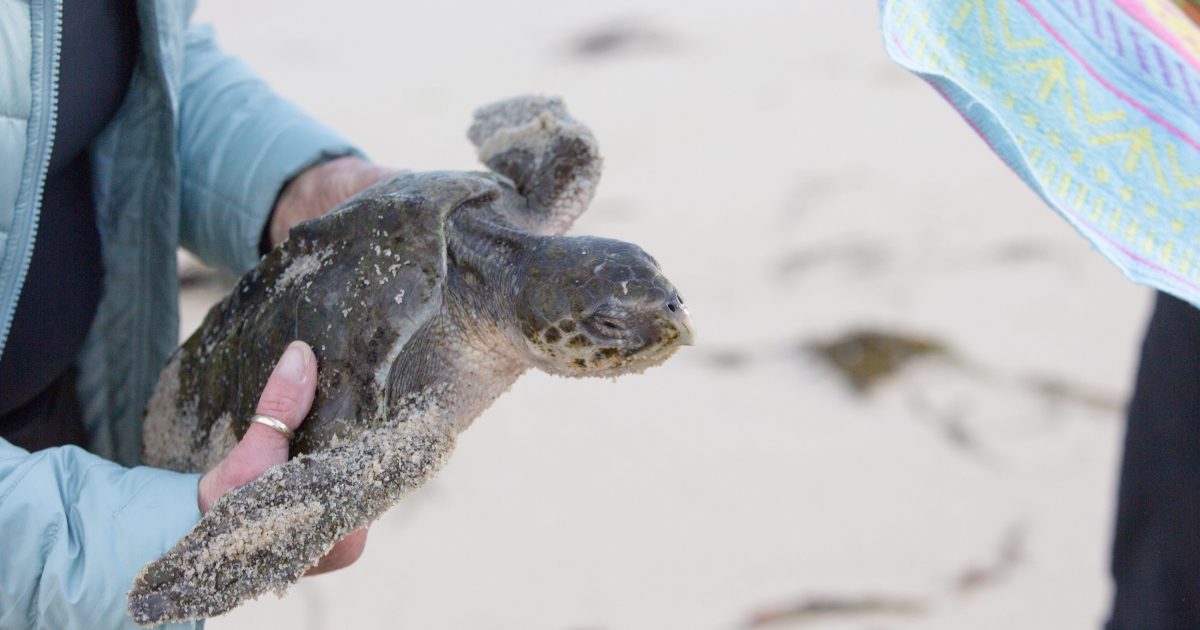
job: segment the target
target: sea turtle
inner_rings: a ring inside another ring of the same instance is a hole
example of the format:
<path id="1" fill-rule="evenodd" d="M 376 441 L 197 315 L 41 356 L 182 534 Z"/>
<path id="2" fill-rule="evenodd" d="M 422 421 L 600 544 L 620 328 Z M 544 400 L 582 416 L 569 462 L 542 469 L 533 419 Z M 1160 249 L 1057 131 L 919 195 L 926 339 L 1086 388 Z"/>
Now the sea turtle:
<path id="1" fill-rule="evenodd" d="M 633 244 L 602 238 L 561 236 L 592 199 L 602 165 L 594 138 L 556 99 L 523 96 L 479 109 L 468 135 L 491 172 L 433 172 L 405 174 L 367 189 L 327 216 L 301 224 L 209 312 L 201 327 L 174 353 L 160 377 L 145 416 L 144 458 L 148 464 L 184 471 L 205 471 L 222 458 L 244 433 L 274 361 L 291 339 L 307 340 L 319 360 L 318 395 L 292 446 L 292 459 L 220 499 L 184 539 L 138 574 L 128 598 L 129 613 L 140 625 L 216 615 L 268 590 L 281 594 L 341 538 L 376 519 L 405 494 L 429 480 L 450 453 L 455 437 L 530 366 L 557 375 L 611 377 L 656 366 L 693 338 L 685 304 L 653 258 Z"/>

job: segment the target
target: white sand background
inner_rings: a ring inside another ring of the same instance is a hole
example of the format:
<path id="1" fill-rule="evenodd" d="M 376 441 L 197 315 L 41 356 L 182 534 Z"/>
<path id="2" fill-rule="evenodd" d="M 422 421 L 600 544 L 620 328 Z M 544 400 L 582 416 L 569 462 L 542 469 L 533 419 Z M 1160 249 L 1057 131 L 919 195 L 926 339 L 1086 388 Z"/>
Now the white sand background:
<path id="1" fill-rule="evenodd" d="M 931 89 L 890 64 L 881 51 L 874 3 L 810 1 L 683 2 L 536 0 L 444 3 L 289 0 L 203 0 L 197 18 L 215 23 L 223 42 L 303 107 L 349 136 L 380 162 L 415 169 L 477 169 L 464 133 L 475 105 L 530 91 L 562 95 L 575 115 L 592 126 L 608 161 L 596 202 L 574 230 L 636 241 L 656 256 L 689 302 L 701 340 L 659 369 L 617 381 L 569 381 L 529 373 L 472 426 L 441 476 L 374 524 L 365 557 L 348 571 L 302 581 L 282 600 L 269 596 L 209 623 L 211 630 L 340 628 L 582 630 L 792 628 L 875 630 L 1095 629 L 1105 616 L 1110 589 L 1106 571 L 1122 422 L 1150 291 L 1129 284 L 1016 180 Z M 802 347 L 860 326 L 937 338 L 971 368 L 927 360 L 863 397 Z M 203 286 L 185 293 L 185 334 L 219 293 Z M 1063 382 L 1089 396 L 1048 397 L 1030 379 Z M 842 614 L 786 614 L 825 601 Z M 589 40 L 604 50 L 588 55 L 577 52 Z"/>

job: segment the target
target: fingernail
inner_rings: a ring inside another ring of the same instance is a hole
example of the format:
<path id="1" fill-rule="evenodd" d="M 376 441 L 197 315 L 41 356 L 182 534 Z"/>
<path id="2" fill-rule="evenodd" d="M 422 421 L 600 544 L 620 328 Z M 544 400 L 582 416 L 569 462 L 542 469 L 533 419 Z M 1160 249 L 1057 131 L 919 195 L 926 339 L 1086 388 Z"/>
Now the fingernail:
<path id="1" fill-rule="evenodd" d="M 308 353 L 300 342 L 292 342 L 276 366 L 274 372 L 276 376 L 295 383 L 304 383 L 307 371 Z"/>

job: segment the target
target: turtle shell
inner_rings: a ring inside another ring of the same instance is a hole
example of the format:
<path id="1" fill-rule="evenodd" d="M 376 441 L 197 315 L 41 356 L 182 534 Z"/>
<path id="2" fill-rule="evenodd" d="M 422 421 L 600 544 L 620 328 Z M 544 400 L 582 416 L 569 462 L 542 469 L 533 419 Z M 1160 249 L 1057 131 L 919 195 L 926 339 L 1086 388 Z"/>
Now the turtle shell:
<path id="1" fill-rule="evenodd" d="M 390 366 L 414 333 L 440 310 L 446 273 L 446 218 L 453 209 L 465 204 L 483 204 L 500 196 L 500 186 L 495 175 L 458 172 L 406 174 L 367 189 L 326 216 L 301 224 L 208 313 L 200 328 L 171 356 L 148 407 L 144 427 L 144 460 L 151 465 L 186 471 L 207 471 L 243 436 L 276 360 L 292 340 L 303 340 L 312 347 L 319 364 L 317 396 L 293 443 L 294 452 L 307 452 L 384 422 L 386 382 Z"/>

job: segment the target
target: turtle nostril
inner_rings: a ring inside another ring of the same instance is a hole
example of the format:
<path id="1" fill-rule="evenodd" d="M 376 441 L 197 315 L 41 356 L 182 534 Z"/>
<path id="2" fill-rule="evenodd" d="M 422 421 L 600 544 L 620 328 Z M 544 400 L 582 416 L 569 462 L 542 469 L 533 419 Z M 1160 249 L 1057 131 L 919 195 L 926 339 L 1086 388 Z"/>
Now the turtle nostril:
<path id="1" fill-rule="evenodd" d="M 674 338 L 677 345 L 693 345 L 695 342 L 695 336 L 691 326 L 689 314 L 678 294 L 673 294 L 665 305 L 665 310 L 670 313 L 664 317 L 676 330 L 678 334 Z"/>

